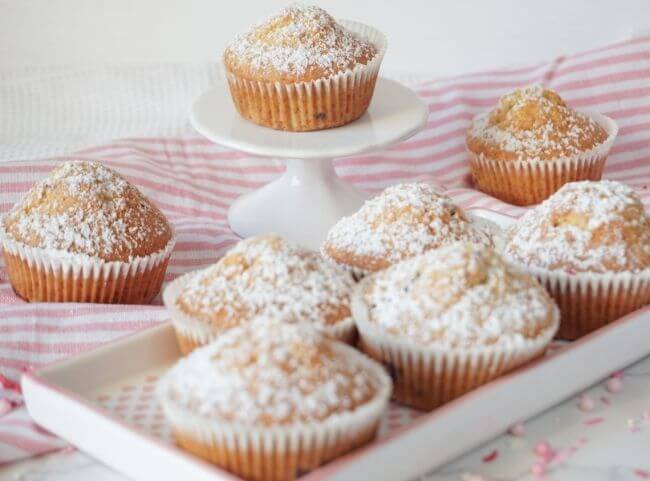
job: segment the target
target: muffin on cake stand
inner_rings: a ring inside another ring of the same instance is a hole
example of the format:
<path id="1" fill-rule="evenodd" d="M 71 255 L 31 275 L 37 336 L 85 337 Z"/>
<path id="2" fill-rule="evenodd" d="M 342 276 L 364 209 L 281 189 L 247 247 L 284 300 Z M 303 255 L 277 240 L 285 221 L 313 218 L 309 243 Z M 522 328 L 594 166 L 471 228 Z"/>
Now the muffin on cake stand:
<path id="1" fill-rule="evenodd" d="M 251 123 L 240 116 L 234 106 L 225 81 L 221 80 L 196 100 L 191 111 L 191 122 L 198 132 L 217 144 L 251 154 L 286 160 L 286 171 L 277 179 L 263 187 L 239 198 L 230 208 L 228 218 L 232 231 L 243 237 L 272 232 L 310 248 L 317 249 L 331 226 L 344 215 L 349 215 L 361 206 L 368 195 L 338 178 L 333 165 L 333 159 L 371 152 L 409 138 L 421 129 L 426 121 L 428 113 L 426 106 L 413 91 L 392 80 L 378 77 L 373 99 L 366 113 L 357 120 L 338 128 L 307 132 L 291 132 L 274 130 Z"/>

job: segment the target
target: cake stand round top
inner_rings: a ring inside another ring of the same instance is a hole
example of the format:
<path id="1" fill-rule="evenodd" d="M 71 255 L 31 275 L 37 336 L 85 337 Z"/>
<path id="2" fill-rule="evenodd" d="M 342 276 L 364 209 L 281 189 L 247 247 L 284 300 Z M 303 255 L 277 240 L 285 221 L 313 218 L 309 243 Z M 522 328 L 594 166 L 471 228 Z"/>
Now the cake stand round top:
<path id="1" fill-rule="evenodd" d="M 337 128 L 308 132 L 286 132 L 259 126 L 241 117 L 236 110 L 227 87 L 223 79 L 199 97 L 192 106 L 191 121 L 198 132 L 215 143 L 240 151 L 257 155 L 283 158 L 316 159 L 343 157 L 379 149 L 410 137 L 425 124 L 428 114 L 427 107 L 412 90 L 392 80 L 380 77 L 377 81 L 373 99 L 366 113 L 354 122 Z"/>

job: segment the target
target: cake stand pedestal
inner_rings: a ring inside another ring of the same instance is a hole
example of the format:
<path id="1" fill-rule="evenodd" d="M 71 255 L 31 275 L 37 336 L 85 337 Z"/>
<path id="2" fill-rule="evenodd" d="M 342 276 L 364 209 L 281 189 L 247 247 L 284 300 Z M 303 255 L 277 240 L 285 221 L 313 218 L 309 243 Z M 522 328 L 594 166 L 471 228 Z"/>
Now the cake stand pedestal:
<path id="1" fill-rule="evenodd" d="M 377 150 L 410 137 L 422 128 L 427 118 L 427 108 L 413 91 L 392 80 L 379 77 L 371 106 L 360 119 L 339 128 L 310 132 L 287 132 L 274 130 L 256 125 L 240 117 L 233 104 L 226 84 L 222 81 L 199 97 L 192 106 L 191 121 L 197 131 L 215 143 L 251 154 L 286 160 L 286 171 L 277 179 L 263 187 L 239 198 L 230 208 L 228 218 L 233 231 L 243 237 L 265 233 L 274 233 L 313 249 L 317 249 L 331 226 L 343 216 L 351 214 L 360 207 L 366 197 L 363 192 L 344 182 L 337 176 L 332 163 L 333 159 Z"/>

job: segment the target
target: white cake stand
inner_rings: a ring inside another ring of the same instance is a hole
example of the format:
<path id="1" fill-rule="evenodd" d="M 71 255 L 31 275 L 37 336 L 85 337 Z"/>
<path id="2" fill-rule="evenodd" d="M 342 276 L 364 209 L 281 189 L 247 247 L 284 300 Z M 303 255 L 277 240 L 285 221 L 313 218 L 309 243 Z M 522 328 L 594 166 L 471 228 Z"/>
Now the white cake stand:
<path id="1" fill-rule="evenodd" d="M 372 102 L 366 114 L 356 121 L 338 128 L 319 131 L 298 133 L 279 131 L 255 125 L 239 116 L 232 102 L 227 87 L 223 81 L 199 97 L 192 106 L 191 121 L 197 131 L 215 143 L 237 150 L 257 155 L 286 159 L 286 172 L 277 179 L 263 187 L 239 198 L 230 208 L 228 217 L 232 230 L 243 237 L 264 233 L 275 233 L 313 249 L 318 248 L 330 227 L 340 218 L 357 210 L 366 198 L 366 194 L 342 181 L 334 171 L 332 159 L 354 155 L 379 149 L 412 136 L 425 124 L 428 112 L 425 105 L 413 91 L 392 80 L 379 77 Z"/>

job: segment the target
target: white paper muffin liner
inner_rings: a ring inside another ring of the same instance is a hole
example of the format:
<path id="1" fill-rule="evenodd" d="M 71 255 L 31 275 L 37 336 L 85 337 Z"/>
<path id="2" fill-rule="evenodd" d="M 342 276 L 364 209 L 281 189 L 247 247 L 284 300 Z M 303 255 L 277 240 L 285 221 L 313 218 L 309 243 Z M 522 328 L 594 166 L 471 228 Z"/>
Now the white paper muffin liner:
<path id="1" fill-rule="evenodd" d="M 481 346 L 470 348 L 451 348 L 434 345 L 420 345 L 408 338 L 394 336 L 386 332 L 370 320 L 367 306 L 363 298 L 365 280 L 356 286 L 352 299 L 352 312 L 359 334 L 359 348 L 365 353 L 385 366 L 394 380 L 393 399 L 397 402 L 420 410 L 432 410 L 542 355 L 558 330 L 559 322 L 559 311 L 555 309 L 552 323 L 534 339 L 524 340 L 507 345 Z"/>
<path id="2" fill-rule="evenodd" d="M 353 69 L 327 77 L 308 82 L 290 83 L 256 81 L 237 76 L 225 66 L 226 76 L 234 103 L 240 115 L 257 124 L 280 130 L 297 131 L 306 131 L 330 128 L 346 124 L 360 117 L 366 110 L 372 98 L 376 80 L 387 46 L 387 39 L 381 32 L 367 25 L 341 19 L 340 24 L 357 34 L 364 37 L 376 46 L 377 54 L 365 65 L 359 64 Z"/>
<path id="3" fill-rule="evenodd" d="M 196 348 L 208 344 L 222 332 L 203 321 L 187 314 L 178 308 L 176 301 L 184 288 L 198 272 L 191 272 L 177 278 L 168 284 L 163 292 L 163 301 L 167 309 L 176 333 L 180 350 L 184 355 L 188 354 Z M 313 325 L 317 329 L 335 339 L 352 345 L 356 340 L 356 326 L 351 316 L 339 321 L 335 324 L 330 326 L 323 326 Z"/>
<path id="4" fill-rule="evenodd" d="M 590 150 L 572 156 L 546 160 L 535 159 L 529 160 L 503 160 L 490 158 L 481 153 L 476 153 L 467 148 L 474 183 L 479 190 L 506 202 L 517 205 L 530 205 L 539 203 L 546 199 L 566 183 L 583 180 L 600 180 L 606 159 L 618 133 L 618 127 L 615 121 L 601 114 L 590 112 L 585 114 L 598 123 L 608 134 L 606 140 Z M 489 115 L 484 113 L 475 118 Z"/>
<path id="5" fill-rule="evenodd" d="M 11 284 L 18 295 L 31 302 L 78 302 L 99 303 L 144 304 L 149 302 L 159 293 L 176 240 L 175 233 L 172 228 L 172 236 L 163 250 L 147 256 L 133 258 L 129 261 L 107 261 L 81 254 L 72 254 L 29 246 L 10 237 L 4 228 L 4 220 L 0 218 L 0 238 Z"/>
<path id="6" fill-rule="evenodd" d="M 350 357 L 352 362 L 360 364 L 378 380 L 379 388 L 374 398 L 351 411 L 334 414 L 321 421 L 272 426 L 252 425 L 202 416 L 177 402 L 170 396 L 171 380 L 165 375 L 158 384 L 157 395 L 164 413 L 172 426 L 177 441 L 183 448 L 244 478 L 259 481 L 288 481 L 370 441 L 375 437 L 381 419 L 388 406 L 391 390 L 391 380 L 382 367 L 345 344 L 333 342 L 333 348 L 337 355 Z"/>
<path id="7" fill-rule="evenodd" d="M 562 321 L 557 336 L 562 339 L 572 340 L 594 331 L 650 303 L 650 268 L 637 272 L 587 273 L 583 272 L 571 273 L 525 265 L 507 256 L 508 262 L 536 277 L 554 299 L 560 308 Z"/>

